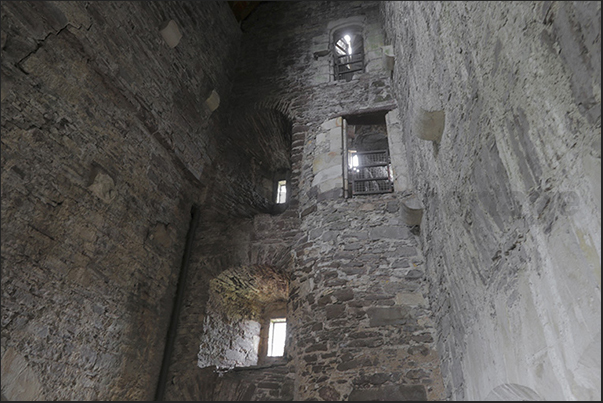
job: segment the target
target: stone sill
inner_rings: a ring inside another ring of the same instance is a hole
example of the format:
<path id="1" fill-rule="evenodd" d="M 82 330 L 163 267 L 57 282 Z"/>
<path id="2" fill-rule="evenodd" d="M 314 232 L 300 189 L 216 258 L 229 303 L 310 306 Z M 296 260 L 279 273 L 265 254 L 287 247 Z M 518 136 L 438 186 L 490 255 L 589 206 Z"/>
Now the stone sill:
<path id="1" fill-rule="evenodd" d="M 265 359 L 264 363 L 252 366 L 242 367 L 235 367 L 230 371 L 236 371 L 257 370 L 261 370 L 276 367 L 283 367 L 287 365 L 288 361 L 284 358 L 280 358 Z"/>

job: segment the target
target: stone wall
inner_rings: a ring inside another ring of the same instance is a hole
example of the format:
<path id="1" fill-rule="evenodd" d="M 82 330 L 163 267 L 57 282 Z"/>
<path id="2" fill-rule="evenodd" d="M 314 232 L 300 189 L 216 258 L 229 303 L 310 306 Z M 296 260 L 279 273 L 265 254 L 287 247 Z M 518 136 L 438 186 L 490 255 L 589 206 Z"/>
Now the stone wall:
<path id="1" fill-rule="evenodd" d="M 390 110 L 396 108 L 388 82 L 389 73 L 381 68 L 381 48 L 384 36 L 379 20 L 379 4 L 375 2 L 308 2 L 288 3 L 270 2 L 261 4 L 242 24 L 241 56 L 233 89 L 232 110 L 249 117 L 272 110 L 284 114 L 291 124 L 291 151 L 290 202 L 283 214 L 255 216 L 252 220 L 230 219 L 202 230 L 193 257 L 193 274 L 189 284 L 167 396 L 171 400 L 212 399 L 229 389 L 229 399 L 259 400 L 279 396 L 298 399 L 437 399 L 443 396 L 430 311 L 423 276 L 424 259 L 417 243 L 417 236 L 402 222 L 400 204 L 402 193 L 343 200 L 342 179 L 341 116 L 368 110 Z M 268 265 L 285 271 L 290 278 L 286 355 L 287 377 L 270 382 L 271 393 L 248 389 L 246 376 L 269 377 L 271 373 L 264 367 L 236 368 L 217 378 L 212 367 L 195 368 L 199 345 L 209 340 L 205 335 L 226 332 L 236 326 L 234 322 L 209 321 L 211 300 L 208 290 L 212 281 L 241 266 Z M 333 81 L 330 70 L 331 59 L 328 53 L 331 29 L 349 21 L 363 23 L 368 70 L 349 82 Z M 389 118 L 394 133 L 400 130 L 396 118 Z M 398 160 L 396 166 L 403 167 L 405 162 Z"/>
<path id="2" fill-rule="evenodd" d="M 379 24 L 379 3 L 334 2 L 264 3 L 243 24 L 243 63 L 239 71 L 254 77 L 261 86 L 235 84 L 233 91 L 239 103 L 266 103 L 283 109 L 292 119 L 294 146 L 303 144 L 303 152 L 292 158 L 294 168 L 292 173 L 293 197 L 299 204 L 299 235 L 292 244 L 293 265 L 291 269 L 287 356 L 295 375 L 294 399 L 342 400 L 349 399 L 367 400 L 388 398 L 403 399 L 437 399 L 443 396 L 430 312 L 423 280 L 423 259 L 416 237 L 401 220 L 399 194 L 366 197 L 350 200 L 343 199 L 341 121 L 338 116 L 371 110 L 395 108 L 388 83 L 388 72 L 381 68 L 381 47 L 384 35 Z M 365 50 L 372 66 L 349 82 L 335 81 L 329 77 L 330 56 L 326 55 L 331 29 L 343 21 L 358 21 L 364 23 Z"/>
<path id="3" fill-rule="evenodd" d="M 289 401 L 293 400 L 293 372 L 283 363 L 266 366 L 262 366 L 247 368 L 237 368 L 228 372 L 220 372 L 211 367 L 198 370 L 195 384 L 198 388 L 189 400 L 212 401 Z"/>
<path id="4" fill-rule="evenodd" d="M 192 204 L 200 204 L 202 214 L 191 257 L 178 333 L 167 382 L 166 400 L 279 400 L 600 399 L 600 3 L 324 2 L 262 2 L 239 27 L 226 2 L 2 2 L 2 38 L 2 400 L 151 400 L 155 391 Z M 343 199 L 341 117 L 376 111 L 385 115 L 395 186 L 392 194 Z M 286 357 L 273 364 L 223 370 L 254 363 L 256 323 L 265 307 L 289 293 Z M 331 33 L 347 24 L 362 25 L 367 70 L 348 81 L 332 81 Z M 288 178 L 290 199 L 285 207 L 273 205 L 274 179 Z M 183 36 L 174 48 L 158 32 L 168 20 L 175 20 Z M 382 46 L 392 44 L 395 61 L 393 73 L 384 68 Z"/>
<path id="5" fill-rule="evenodd" d="M 216 184 L 211 173 L 224 171 L 215 161 L 228 160 L 220 144 L 226 139 L 220 127 L 222 109 L 227 107 L 241 32 L 226 3 L 140 2 L 2 2 L 2 388 L 3 400 L 152 400 L 156 387 L 174 293 L 193 202 L 210 211 L 226 211 L 226 203 L 208 204 L 217 190 L 240 206 L 240 215 L 259 209 L 256 180 L 246 168 L 234 180 L 229 177 Z M 175 19 L 183 36 L 175 49 L 168 46 L 159 33 L 162 22 Z M 213 89 L 221 95 L 223 106 L 212 112 L 203 102 Z"/>
<path id="6" fill-rule="evenodd" d="M 438 349 L 448 398 L 455 400 L 600 400 L 601 187 L 600 3 L 534 2 L 495 3 L 471 2 L 386 2 L 382 8 L 388 43 L 393 45 L 395 56 L 393 80 L 412 186 L 425 208 L 420 230 L 437 329 Z M 445 124 L 439 141 L 422 140 L 430 113 L 440 113 Z"/>

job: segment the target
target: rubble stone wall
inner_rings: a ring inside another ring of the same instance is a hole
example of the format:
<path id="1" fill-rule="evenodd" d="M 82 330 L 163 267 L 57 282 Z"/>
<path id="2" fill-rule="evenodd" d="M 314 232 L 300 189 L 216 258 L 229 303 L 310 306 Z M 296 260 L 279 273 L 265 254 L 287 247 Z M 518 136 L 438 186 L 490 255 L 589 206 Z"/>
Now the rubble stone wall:
<path id="1" fill-rule="evenodd" d="M 211 114 L 204 104 L 208 90 L 215 88 L 226 105 L 241 33 L 226 3 L 142 2 L 2 2 L 2 140 L 2 396 L 11 400 L 152 400 L 158 379 L 171 309 L 193 203 L 202 204 L 212 184 L 212 160 L 221 159 L 214 135 L 220 140 L 218 124 L 220 108 Z M 158 32 L 162 22 L 175 19 L 183 36 L 175 48 L 169 47 Z"/>

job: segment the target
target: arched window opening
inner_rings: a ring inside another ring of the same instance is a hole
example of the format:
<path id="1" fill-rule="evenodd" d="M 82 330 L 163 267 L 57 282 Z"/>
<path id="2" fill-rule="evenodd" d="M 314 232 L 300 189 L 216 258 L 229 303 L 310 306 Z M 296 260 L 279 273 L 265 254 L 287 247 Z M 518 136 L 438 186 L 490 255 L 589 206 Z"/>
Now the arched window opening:
<path id="1" fill-rule="evenodd" d="M 200 341 L 197 365 L 201 368 L 214 366 L 219 370 L 252 366 L 260 364 L 279 362 L 284 359 L 286 331 L 287 300 L 289 292 L 289 281 L 285 272 L 268 265 L 237 266 L 227 270 L 212 279 L 209 284 L 209 293 Z"/>
<path id="2" fill-rule="evenodd" d="M 364 51 L 362 31 L 360 27 L 356 26 L 352 27 L 347 27 L 336 30 L 333 35 L 334 75 L 335 80 L 343 80 L 350 81 L 353 77 L 355 73 L 364 71 Z"/>

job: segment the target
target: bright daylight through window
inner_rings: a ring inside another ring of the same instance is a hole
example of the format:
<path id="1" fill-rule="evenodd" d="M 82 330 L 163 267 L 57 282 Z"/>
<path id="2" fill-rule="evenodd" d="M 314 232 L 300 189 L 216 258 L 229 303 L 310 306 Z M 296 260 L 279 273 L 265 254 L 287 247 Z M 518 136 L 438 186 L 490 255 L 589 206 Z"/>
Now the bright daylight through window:
<path id="1" fill-rule="evenodd" d="M 284 351 L 286 332 L 286 318 L 278 318 L 276 319 L 271 319 L 270 323 L 268 343 L 268 352 L 267 356 L 272 357 L 279 357 L 284 355 Z"/>
<path id="2" fill-rule="evenodd" d="M 280 180 L 282 181 L 278 181 L 277 188 L 277 196 L 276 203 L 278 204 L 282 204 L 286 202 L 286 180 Z"/>

